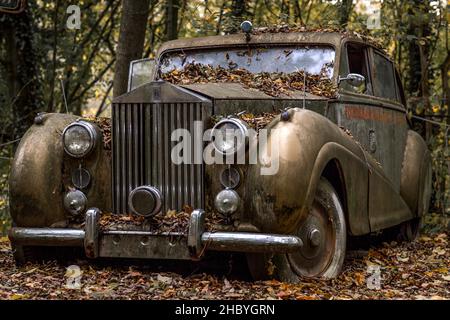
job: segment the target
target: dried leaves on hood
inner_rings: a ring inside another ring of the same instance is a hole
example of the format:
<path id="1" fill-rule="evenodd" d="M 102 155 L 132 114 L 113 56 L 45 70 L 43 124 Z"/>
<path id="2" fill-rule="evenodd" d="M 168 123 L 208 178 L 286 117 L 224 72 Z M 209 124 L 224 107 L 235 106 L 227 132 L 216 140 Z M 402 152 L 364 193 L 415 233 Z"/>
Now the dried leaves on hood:
<path id="1" fill-rule="evenodd" d="M 101 117 L 97 117 L 91 116 L 93 117 L 86 117 L 82 119 L 84 120 L 95 123 L 100 129 L 102 133 L 103 137 L 103 146 L 105 150 L 110 151 L 111 151 L 111 143 L 112 139 L 111 128 L 111 119 L 109 118 Z"/>
<path id="2" fill-rule="evenodd" d="M 275 113 L 275 112 L 265 112 L 261 114 L 245 113 L 239 114 L 239 118 L 244 121 L 253 129 L 258 132 L 260 131 L 258 130 L 265 128 L 278 114 L 279 116 L 279 112 Z"/>
<path id="3" fill-rule="evenodd" d="M 314 75 L 300 71 L 287 74 L 285 73 L 270 73 L 266 72 L 260 73 L 252 73 L 245 69 L 227 69 L 219 66 L 215 67 L 208 65 L 189 63 L 181 70 L 176 69 L 170 72 L 162 74 L 162 79 L 173 84 L 182 85 L 209 83 L 240 83 L 245 87 L 259 90 L 273 97 L 277 97 L 283 94 L 288 95 L 293 91 L 297 90 L 329 98 L 334 98 L 337 94 L 337 87 L 329 78 L 323 75 Z"/>

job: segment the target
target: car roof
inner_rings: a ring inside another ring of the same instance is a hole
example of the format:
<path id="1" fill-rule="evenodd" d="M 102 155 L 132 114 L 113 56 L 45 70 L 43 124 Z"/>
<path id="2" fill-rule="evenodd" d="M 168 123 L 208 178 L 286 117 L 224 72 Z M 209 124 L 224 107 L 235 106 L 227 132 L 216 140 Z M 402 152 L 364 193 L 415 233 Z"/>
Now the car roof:
<path id="1" fill-rule="evenodd" d="M 245 34 L 241 33 L 229 35 L 212 36 L 192 38 L 184 38 L 165 42 L 160 48 L 157 53 L 157 57 L 168 51 L 185 50 L 226 47 L 245 46 L 249 44 L 254 45 L 269 45 L 267 44 L 286 45 L 304 43 L 322 45 L 330 45 L 337 49 L 345 41 L 363 42 L 379 48 L 380 47 L 368 38 L 352 32 L 320 31 L 302 31 L 266 32 L 256 31 L 251 37 L 250 41 L 247 42 Z"/>

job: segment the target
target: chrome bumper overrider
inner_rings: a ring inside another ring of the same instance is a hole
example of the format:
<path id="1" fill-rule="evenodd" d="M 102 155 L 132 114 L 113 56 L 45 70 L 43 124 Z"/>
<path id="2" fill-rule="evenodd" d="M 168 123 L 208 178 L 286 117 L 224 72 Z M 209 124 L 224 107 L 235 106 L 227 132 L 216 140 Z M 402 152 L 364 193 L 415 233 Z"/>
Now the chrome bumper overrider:
<path id="1" fill-rule="evenodd" d="M 288 253 L 297 251 L 302 245 L 301 239 L 295 236 L 257 233 L 237 232 L 204 232 L 204 225 L 205 214 L 203 210 L 195 210 L 191 216 L 188 234 L 176 233 L 156 233 L 141 231 L 101 231 L 99 225 L 100 210 L 93 208 L 86 211 L 85 230 L 75 229 L 35 228 L 25 228 L 15 227 L 10 230 L 9 237 L 15 248 L 23 246 L 57 246 L 84 247 L 86 255 L 91 258 L 105 257 L 137 258 L 199 260 L 205 251 L 256 252 Z"/>

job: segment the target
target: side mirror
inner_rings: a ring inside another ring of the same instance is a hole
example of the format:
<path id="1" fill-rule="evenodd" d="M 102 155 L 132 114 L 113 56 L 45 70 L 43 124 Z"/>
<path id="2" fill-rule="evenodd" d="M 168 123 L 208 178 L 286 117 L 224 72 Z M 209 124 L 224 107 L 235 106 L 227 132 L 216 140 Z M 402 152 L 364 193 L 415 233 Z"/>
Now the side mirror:
<path id="1" fill-rule="evenodd" d="M 128 92 L 129 92 L 142 85 L 149 82 L 153 81 L 155 77 L 156 67 L 156 63 L 154 59 L 144 59 L 138 60 L 130 62 L 129 74 L 128 87 Z"/>
<path id="2" fill-rule="evenodd" d="M 339 85 L 342 81 L 347 81 L 351 86 L 355 87 L 359 87 L 365 83 L 365 77 L 359 74 L 355 73 L 351 73 L 344 77 L 339 77 L 338 82 Z"/>

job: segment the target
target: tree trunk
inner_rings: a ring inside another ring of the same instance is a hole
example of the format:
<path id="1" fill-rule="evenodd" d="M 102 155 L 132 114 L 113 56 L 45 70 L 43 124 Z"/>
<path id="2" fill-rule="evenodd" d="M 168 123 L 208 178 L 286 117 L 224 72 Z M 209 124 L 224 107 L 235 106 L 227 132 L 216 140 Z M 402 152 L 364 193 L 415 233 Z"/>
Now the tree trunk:
<path id="1" fill-rule="evenodd" d="M 228 15 L 227 16 L 227 20 L 225 28 L 225 33 L 230 34 L 235 33 L 239 31 L 240 24 L 246 19 L 247 15 L 247 11 L 246 0 L 232 0 L 231 5 L 231 9 Z"/>
<path id="2" fill-rule="evenodd" d="M 142 56 L 144 45 L 146 27 L 148 15 L 149 4 L 149 0 L 141 0 L 137 1 L 133 0 L 123 0 L 123 4 L 120 31 L 119 42 L 117 50 L 113 93 L 114 97 L 120 96 L 127 91 L 129 65 L 132 60 L 140 59 Z"/>
<path id="3" fill-rule="evenodd" d="M 3 138 L 12 139 L 21 137 L 33 122 L 35 116 L 38 111 L 42 111 L 44 107 L 38 71 L 38 61 L 35 48 L 33 44 L 33 36 L 34 28 L 29 7 L 20 14 L 14 14 L 0 13 L 0 29 L 4 35 L 5 55 L 4 60 L 8 91 L 6 99 L 0 99 L 5 101 L 4 107 L 12 114 L 12 123 L 3 126 L 1 131 Z"/>
<path id="4" fill-rule="evenodd" d="M 167 0 L 166 5 L 166 40 L 173 40 L 178 38 L 178 18 L 179 4 L 179 0 Z"/>
<path id="5" fill-rule="evenodd" d="M 450 124 L 450 85 L 449 81 L 450 65 L 450 55 L 449 32 L 449 26 L 450 22 L 446 22 L 445 37 L 446 41 L 445 46 L 447 53 L 446 58 L 440 67 L 441 71 L 442 88 L 443 102 L 443 106 L 447 106 L 446 118 L 447 124 Z M 450 167 L 450 161 L 449 164 Z"/>
<path id="6" fill-rule="evenodd" d="M 284 23 L 289 24 L 290 22 L 290 4 L 289 0 L 282 0 L 281 7 L 281 19 Z"/>
<path id="7" fill-rule="evenodd" d="M 341 2 L 339 4 L 339 8 L 338 12 L 339 16 L 338 22 L 339 20 L 339 26 L 343 27 L 343 28 L 347 26 L 350 16 L 352 9 L 352 0 L 341 0 Z"/>
<path id="8" fill-rule="evenodd" d="M 450 85 L 449 81 L 450 59 L 450 52 L 447 52 L 447 55 L 445 60 L 440 69 L 441 69 L 442 88 L 443 98 L 443 105 L 447 105 L 447 123 L 450 123 Z"/>
<path id="9" fill-rule="evenodd" d="M 429 73 L 428 50 L 422 45 L 419 46 L 420 58 L 421 82 L 421 95 L 423 102 L 425 113 L 426 114 L 430 113 L 431 108 L 430 97 Z M 425 122 L 425 136 L 427 143 L 432 135 L 432 126 L 429 122 Z"/>
<path id="10" fill-rule="evenodd" d="M 420 104 L 423 115 L 431 114 L 430 91 L 429 81 L 430 57 L 430 44 L 428 39 L 431 32 L 428 16 L 431 9 L 428 2 L 419 0 L 410 0 L 407 4 L 409 17 L 407 31 L 408 64 L 407 71 L 407 91 L 411 97 L 417 97 L 416 101 Z M 427 122 L 419 125 L 421 135 L 428 141 L 432 134 L 432 128 L 431 124 Z"/>
<path id="11" fill-rule="evenodd" d="M 52 69 L 51 86 L 50 84 L 51 92 L 49 102 L 47 108 L 47 112 L 54 112 L 55 108 L 54 107 L 54 102 L 55 86 L 57 82 L 56 75 L 57 64 L 58 32 L 58 25 L 59 21 L 58 17 L 58 13 L 60 5 L 60 0 L 56 0 L 55 9 L 54 8 L 53 27 L 53 46 Z"/>
<path id="12" fill-rule="evenodd" d="M 418 15 L 418 9 L 419 0 L 410 0 L 408 11 L 407 42 L 408 57 L 407 80 L 407 90 L 409 95 L 413 96 L 418 94 L 420 90 L 421 72 L 421 59 L 420 48 L 418 42 L 420 36 L 420 32 L 421 26 L 418 24 L 416 15 Z"/>
<path id="13" fill-rule="evenodd" d="M 302 11 L 300 7 L 299 1 L 297 0 L 291 0 L 294 10 L 294 20 L 293 18 L 294 23 L 295 23 L 299 22 L 302 26 L 303 24 Z"/>

